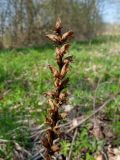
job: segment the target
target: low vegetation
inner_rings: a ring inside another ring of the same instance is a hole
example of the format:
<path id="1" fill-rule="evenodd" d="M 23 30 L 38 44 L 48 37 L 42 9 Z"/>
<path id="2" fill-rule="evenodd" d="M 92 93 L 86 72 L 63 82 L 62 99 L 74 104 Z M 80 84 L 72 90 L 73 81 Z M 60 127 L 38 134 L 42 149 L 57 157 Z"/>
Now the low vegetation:
<path id="1" fill-rule="evenodd" d="M 73 110 L 69 114 L 70 121 L 76 117 L 84 117 L 88 116 L 106 102 L 109 98 L 114 97 L 96 116 L 92 117 L 83 123 L 77 132 L 76 138 L 72 146 L 72 159 L 80 159 L 93 160 L 93 153 L 100 153 L 107 144 L 108 147 L 110 143 L 113 147 L 119 148 L 120 144 L 120 105 L 120 98 L 119 94 L 120 90 L 120 37 L 106 37 L 100 37 L 88 42 L 72 42 L 70 54 L 75 58 L 71 65 L 69 75 L 70 73 L 71 82 L 69 88 L 69 106 L 67 106 Z M 33 47 L 31 48 L 26 48 L 7 50 L 1 50 L 0 53 L 0 158 L 6 160 L 11 160 L 13 156 L 13 148 L 18 145 L 31 152 L 32 140 L 30 139 L 31 135 L 31 128 L 34 126 L 38 126 L 44 122 L 47 109 L 47 104 L 43 94 L 45 92 L 52 89 L 51 87 L 53 83 L 51 80 L 52 76 L 48 70 L 48 64 L 55 66 L 53 48 L 46 45 L 38 48 Z M 93 134 L 93 123 L 97 122 L 100 123 L 104 129 L 105 138 L 99 139 Z M 65 140 L 60 142 L 62 149 L 62 154 L 71 156 L 69 152 L 71 148 L 70 140 Z"/>

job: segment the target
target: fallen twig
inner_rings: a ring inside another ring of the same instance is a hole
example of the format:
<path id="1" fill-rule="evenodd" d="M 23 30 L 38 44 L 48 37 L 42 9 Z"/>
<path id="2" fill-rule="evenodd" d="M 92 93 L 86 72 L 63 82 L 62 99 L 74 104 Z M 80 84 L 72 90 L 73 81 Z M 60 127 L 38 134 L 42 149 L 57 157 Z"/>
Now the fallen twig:
<path id="1" fill-rule="evenodd" d="M 84 119 L 80 121 L 79 120 L 81 117 L 76 118 L 76 120 L 77 124 L 73 126 L 73 124 L 72 127 L 69 129 L 68 129 L 66 133 L 68 133 L 72 131 L 74 129 L 78 127 L 92 117 L 100 111 L 108 104 L 116 98 L 114 97 L 120 94 L 120 92 L 119 92 L 114 96 L 113 96 L 109 99 L 104 102 L 104 104 L 94 111 L 93 112 L 93 113 L 88 116 Z M 72 124 L 73 123 L 73 120 L 69 122 L 69 124 Z M 68 122 L 67 124 L 68 126 Z"/>
<path id="2" fill-rule="evenodd" d="M 73 146 L 74 143 L 77 135 L 78 129 L 76 127 L 74 134 L 72 141 L 72 142 L 69 153 L 68 158 L 66 158 L 66 160 L 70 160 L 71 158 Z"/>
<path id="3" fill-rule="evenodd" d="M 10 142 L 10 140 L 2 139 L 0 139 L 0 145 L 2 143 L 6 143 Z"/>

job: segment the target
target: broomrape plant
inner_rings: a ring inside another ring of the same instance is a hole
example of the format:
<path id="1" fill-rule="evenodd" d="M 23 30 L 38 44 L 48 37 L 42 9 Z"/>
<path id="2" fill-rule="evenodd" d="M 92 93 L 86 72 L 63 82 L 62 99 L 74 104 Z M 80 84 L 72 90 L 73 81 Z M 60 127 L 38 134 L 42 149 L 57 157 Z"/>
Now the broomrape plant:
<path id="1" fill-rule="evenodd" d="M 47 37 L 55 44 L 56 48 L 55 47 L 56 60 L 58 67 L 57 69 L 50 65 L 49 64 L 49 68 L 54 78 L 54 90 L 45 94 L 49 97 L 48 102 L 49 106 L 50 104 L 50 108 L 48 111 L 47 116 L 45 122 L 48 126 L 48 128 L 43 138 L 42 139 L 42 143 L 45 148 L 45 159 L 47 160 L 51 160 L 53 155 L 55 155 L 56 151 L 58 154 L 60 150 L 60 147 L 57 141 L 55 140 L 60 139 L 62 133 L 59 127 L 58 122 L 63 119 L 65 118 L 66 114 L 65 112 L 62 112 L 62 105 L 66 103 L 68 94 L 67 93 L 65 90 L 69 81 L 69 79 L 66 75 L 69 69 L 69 65 L 72 60 L 72 56 L 63 57 L 65 56 L 65 55 L 68 51 L 70 45 L 69 45 L 68 41 L 72 38 L 73 34 L 72 30 L 65 33 L 63 35 L 61 31 L 62 29 L 62 25 L 61 20 L 59 17 L 56 22 L 54 30 L 54 34 L 48 34 Z"/>

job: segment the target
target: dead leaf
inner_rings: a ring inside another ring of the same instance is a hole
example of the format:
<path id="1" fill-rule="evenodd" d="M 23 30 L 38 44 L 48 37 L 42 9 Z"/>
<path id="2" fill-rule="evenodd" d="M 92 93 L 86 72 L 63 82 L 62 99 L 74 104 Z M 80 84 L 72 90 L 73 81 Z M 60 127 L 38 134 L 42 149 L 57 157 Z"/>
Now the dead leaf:
<path id="1" fill-rule="evenodd" d="M 58 152 L 60 150 L 59 146 L 54 144 L 51 148 L 52 151 L 54 152 Z"/>

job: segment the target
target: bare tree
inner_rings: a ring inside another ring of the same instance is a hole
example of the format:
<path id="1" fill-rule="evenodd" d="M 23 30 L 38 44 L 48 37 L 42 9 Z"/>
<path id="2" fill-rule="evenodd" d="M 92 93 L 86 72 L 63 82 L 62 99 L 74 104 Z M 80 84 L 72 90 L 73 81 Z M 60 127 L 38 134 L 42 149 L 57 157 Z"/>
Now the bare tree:
<path id="1" fill-rule="evenodd" d="M 102 21 L 101 16 L 99 12 L 99 5 L 101 0 L 60 0 L 62 1 L 56 0 L 18 0 L 2 0 L 5 4 L 2 5 L 0 15 L 0 33 L 1 41 L 5 41 L 3 40 L 6 39 L 8 40 L 4 42 L 7 43 L 9 38 L 9 45 L 16 46 L 30 45 L 39 44 L 44 40 L 43 36 L 48 30 L 48 29 L 53 27 L 52 25 L 55 21 L 58 16 L 62 18 L 63 24 L 65 21 L 66 27 L 65 25 L 65 30 L 72 27 L 76 35 L 75 37 L 79 40 L 82 39 L 89 39 L 95 36 L 100 29 L 101 27 Z M 7 34 L 7 38 L 6 37 Z"/>

